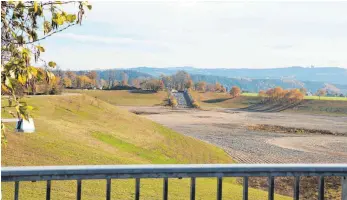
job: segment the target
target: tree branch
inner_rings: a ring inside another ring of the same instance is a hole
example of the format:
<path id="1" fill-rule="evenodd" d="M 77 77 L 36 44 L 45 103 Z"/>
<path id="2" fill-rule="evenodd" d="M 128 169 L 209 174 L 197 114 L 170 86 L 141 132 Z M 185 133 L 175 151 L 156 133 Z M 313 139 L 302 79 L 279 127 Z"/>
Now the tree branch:
<path id="1" fill-rule="evenodd" d="M 69 24 L 69 25 L 59 30 L 57 30 L 48 34 L 49 35 L 46 35 L 43 37 L 34 41 L 30 41 L 21 43 L 14 42 L 11 40 L 1 39 L 8 42 L 11 42 L 13 44 L 23 45 L 27 44 L 31 44 L 45 39 L 51 36 L 56 33 L 61 32 L 72 26 L 77 25 L 77 23 L 72 23 L 74 24 Z"/>

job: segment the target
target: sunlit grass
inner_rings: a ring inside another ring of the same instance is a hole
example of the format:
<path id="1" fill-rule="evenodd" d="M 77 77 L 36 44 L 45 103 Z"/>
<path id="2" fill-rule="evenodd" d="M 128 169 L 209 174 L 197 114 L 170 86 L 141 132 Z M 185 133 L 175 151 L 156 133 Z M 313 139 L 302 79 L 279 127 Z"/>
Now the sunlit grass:
<path id="1" fill-rule="evenodd" d="M 258 96 L 258 93 L 242 93 L 241 96 Z"/>
<path id="2" fill-rule="evenodd" d="M 64 92 L 73 93 L 78 93 L 87 94 L 90 96 L 95 97 L 102 100 L 114 105 L 133 106 L 147 106 L 162 105 L 164 101 L 167 97 L 167 92 L 163 91 L 159 91 L 156 93 L 133 93 L 126 90 L 64 90 Z"/>
<path id="3" fill-rule="evenodd" d="M 320 96 L 305 96 L 304 99 L 311 100 L 326 100 L 341 101 L 347 101 L 347 97 L 338 97 L 324 96 L 318 97 Z"/>
<path id="4" fill-rule="evenodd" d="M 258 102 L 258 97 L 256 96 L 244 96 L 242 95 L 238 97 L 234 98 L 233 99 L 229 93 L 208 92 L 202 92 L 192 91 L 192 94 L 193 98 L 199 102 L 202 108 L 219 108 L 217 107 L 224 108 L 244 108 L 248 106 L 257 102 Z"/>
<path id="5" fill-rule="evenodd" d="M 347 97 L 340 97 L 324 96 L 320 96 L 322 97 L 316 96 L 305 96 L 304 99 L 311 100 L 328 100 L 343 101 L 347 101 Z M 241 96 L 258 96 L 258 93 L 242 93 Z"/>

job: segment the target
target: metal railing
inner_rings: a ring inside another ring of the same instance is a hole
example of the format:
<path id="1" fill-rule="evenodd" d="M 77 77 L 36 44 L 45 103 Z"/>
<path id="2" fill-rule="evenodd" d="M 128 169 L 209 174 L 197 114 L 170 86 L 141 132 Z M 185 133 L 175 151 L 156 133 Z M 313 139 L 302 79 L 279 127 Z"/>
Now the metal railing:
<path id="1" fill-rule="evenodd" d="M 177 164 L 173 165 L 113 165 L 91 166 L 51 166 L 29 167 L 1 167 L 1 174 L 2 182 L 15 182 L 14 199 L 18 199 L 20 181 L 46 181 L 46 199 L 51 199 L 51 180 L 77 180 L 77 199 L 80 200 L 82 191 L 82 180 L 93 179 L 106 179 L 106 199 L 111 200 L 111 179 L 135 179 L 135 199 L 140 200 L 140 180 L 143 178 L 163 178 L 163 199 L 167 200 L 169 188 L 168 182 L 169 178 L 190 178 L 190 199 L 195 200 L 195 186 L 196 178 L 205 177 L 217 177 L 217 192 L 216 196 L 217 200 L 222 200 L 223 177 L 243 177 L 243 199 L 248 200 L 248 177 L 268 177 L 268 200 L 274 200 L 274 188 L 275 184 L 274 177 L 295 177 L 293 188 L 294 190 L 293 199 L 299 200 L 299 184 L 301 176 L 319 176 L 318 199 L 324 199 L 324 177 L 331 176 L 338 176 L 342 178 L 342 200 L 347 200 L 347 164 L 186 164 Z"/>

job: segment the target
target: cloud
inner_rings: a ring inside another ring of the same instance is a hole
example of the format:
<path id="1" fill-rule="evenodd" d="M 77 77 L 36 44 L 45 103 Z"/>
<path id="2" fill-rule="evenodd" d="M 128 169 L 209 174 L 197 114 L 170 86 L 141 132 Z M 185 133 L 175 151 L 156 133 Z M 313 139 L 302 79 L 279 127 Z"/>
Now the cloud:
<path id="1" fill-rule="evenodd" d="M 280 49 L 288 49 L 293 48 L 293 45 L 285 44 L 276 44 L 278 45 L 270 46 L 270 48 L 282 50 Z"/>
<path id="2" fill-rule="evenodd" d="M 110 37 L 94 35 L 75 34 L 73 33 L 60 33 L 62 34 L 57 34 L 57 37 L 67 39 L 74 40 L 79 42 L 88 43 L 100 43 L 107 44 L 126 45 L 159 45 L 163 46 L 167 45 L 166 43 L 148 40 L 141 40 L 132 38 L 120 37 Z"/>
<path id="3" fill-rule="evenodd" d="M 70 39 L 81 42 L 99 42 L 107 44 L 113 43 L 111 44 L 132 44 L 142 42 L 146 42 L 144 41 L 138 41 L 131 38 L 117 38 L 100 36 L 92 35 L 83 35 L 71 33 L 61 33 L 63 34 L 58 34 L 57 37 L 68 39 Z"/>
<path id="4" fill-rule="evenodd" d="M 211 2 L 178 3 L 174 2 L 126 2 L 93 2 L 93 11 L 87 12 L 86 18 L 81 26 L 56 35 L 58 42 L 48 42 L 49 48 L 59 53 L 58 61 L 64 64 L 60 67 L 73 69 L 78 67 L 87 68 L 99 68 L 95 63 L 102 62 L 101 66 L 114 67 L 154 66 L 159 67 L 172 66 L 219 67 L 234 68 L 245 67 L 254 68 L 296 66 L 326 66 L 333 65 L 347 68 L 347 58 L 345 54 L 347 50 L 347 14 L 344 9 L 347 5 L 347 2 L 312 2 L 308 3 L 296 2 L 283 3 L 269 2 L 225 2 L 221 3 Z M 47 57 L 53 58 L 57 53 L 47 53 Z"/>

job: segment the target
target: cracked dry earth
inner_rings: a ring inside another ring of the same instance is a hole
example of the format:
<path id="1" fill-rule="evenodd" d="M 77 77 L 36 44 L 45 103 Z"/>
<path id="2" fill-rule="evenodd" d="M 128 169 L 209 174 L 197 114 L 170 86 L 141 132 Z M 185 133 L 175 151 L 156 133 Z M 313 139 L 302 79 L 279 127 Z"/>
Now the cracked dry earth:
<path id="1" fill-rule="evenodd" d="M 276 113 L 246 112 L 229 109 L 222 109 L 206 111 L 196 110 L 173 110 L 161 107 L 122 107 L 133 112 L 142 112 L 142 116 L 152 120 L 170 128 L 182 134 L 196 138 L 213 144 L 222 148 L 231 155 L 233 159 L 240 163 L 347 163 L 347 116 L 330 116 L 284 113 Z M 339 135 L 325 135 L 317 133 L 277 133 L 266 131 L 262 131 L 248 130 L 248 126 L 257 124 L 278 125 L 286 127 L 290 127 L 310 129 L 328 130 Z"/>

